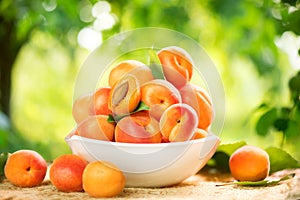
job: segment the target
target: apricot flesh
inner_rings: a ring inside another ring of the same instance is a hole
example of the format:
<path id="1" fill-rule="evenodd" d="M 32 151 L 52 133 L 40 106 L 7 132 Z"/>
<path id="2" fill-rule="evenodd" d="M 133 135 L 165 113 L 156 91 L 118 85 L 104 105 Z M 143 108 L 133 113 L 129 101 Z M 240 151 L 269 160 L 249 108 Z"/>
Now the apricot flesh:
<path id="1" fill-rule="evenodd" d="M 140 87 L 139 83 L 135 76 L 134 76 L 127 74 L 112 87 L 108 101 L 108 108 L 112 111 L 113 115 L 119 116 L 126 115 L 135 110 L 137 107 L 140 101 L 141 96 Z"/>
<path id="2" fill-rule="evenodd" d="M 236 180 L 241 181 L 258 181 L 263 180 L 268 176 L 270 169 L 270 162 L 268 153 L 262 149 L 258 147 L 249 145 L 245 145 L 236 150 L 230 157 L 229 162 L 230 171 L 232 175 Z"/>

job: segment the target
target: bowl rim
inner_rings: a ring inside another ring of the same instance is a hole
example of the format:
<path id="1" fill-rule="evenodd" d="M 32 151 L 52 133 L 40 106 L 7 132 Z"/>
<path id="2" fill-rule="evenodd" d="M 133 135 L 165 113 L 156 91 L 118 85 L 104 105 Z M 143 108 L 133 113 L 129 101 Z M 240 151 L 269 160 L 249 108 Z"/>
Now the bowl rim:
<path id="1" fill-rule="evenodd" d="M 158 143 L 128 143 L 108 141 L 100 140 L 93 139 L 84 137 L 77 135 L 66 136 L 65 140 L 67 143 L 73 141 L 81 141 L 98 144 L 101 145 L 111 145 L 119 147 L 123 147 L 134 148 L 138 147 L 143 148 L 150 148 L 148 147 L 155 148 L 160 148 L 168 146 L 173 146 L 171 147 L 190 145 L 196 143 L 206 142 L 205 141 L 205 140 L 212 139 L 220 140 L 220 137 L 212 133 L 209 133 L 206 137 L 198 139 L 191 140 L 179 142 Z"/>

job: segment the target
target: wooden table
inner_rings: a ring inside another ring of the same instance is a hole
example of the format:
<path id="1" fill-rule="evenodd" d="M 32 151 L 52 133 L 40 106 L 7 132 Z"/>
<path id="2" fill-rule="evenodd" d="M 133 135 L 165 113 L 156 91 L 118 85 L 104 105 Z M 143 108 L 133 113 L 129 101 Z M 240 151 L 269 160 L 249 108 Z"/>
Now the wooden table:
<path id="1" fill-rule="evenodd" d="M 163 188 L 125 188 L 123 192 L 118 196 L 110 199 L 190 199 L 220 199 L 224 200 L 229 199 L 236 199 L 240 200 L 247 199 L 267 199 L 277 200 L 288 199 L 300 199 L 300 169 L 285 170 L 274 173 L 268 178 L 273 179 L 278 179 L 283 176 L 292 173 L 296 173 L 294 178 L 284 181 L 277 185 L 265 187 L 243 187 L 234 185 L 216 186 L 217 185 L 233 181 L 232 177 L 228 174 L 220 173 L 212 169 L 203 169 L 198 174 L 193 176 L 176 186 Z M 59 192 L 50 182 L 47 176 L 41 186 L 30 188 L 20 188 L 12 185 L 8 180 L 4 180 L 0 185 L 0 200 L 37 199 L 47 199 L 52 200 L 67 199 L 74 200 L 95 199 L 88 196 L 88 194 L 83 192 L 69 193 Z"/>

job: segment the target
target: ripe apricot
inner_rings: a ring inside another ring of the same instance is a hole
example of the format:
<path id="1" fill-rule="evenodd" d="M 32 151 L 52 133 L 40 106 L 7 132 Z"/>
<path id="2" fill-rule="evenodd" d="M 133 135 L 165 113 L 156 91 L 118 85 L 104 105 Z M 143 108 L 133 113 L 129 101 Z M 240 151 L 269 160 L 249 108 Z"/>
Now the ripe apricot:
<path id="1" fill-rule="evenodd" d="M 174 104 L 169 107 L 164 111 L 159 123 L 160 125 L 161 131 L 163 138 L 164 141 L 175 142 L 186 141 L 193 138 L 198 122 L 198 118 L 196 113 L 194 109 L 190 106 L 186 104 L 178 103 L 179 104 Z"/>
<path id="2" fill-rule="evenodd" d="M 143 102 L 150 107 L 150 113 L 155 119 L 159 120 L 164 110 L 165 110 L 170 106 L 176 103 L 180 103 L 181 101 L 181 97 L 179 91 L 170 83 L 168 81 L 156 79 L 151 81 L 147 82 L 141 86 L 141 101 Z"/>
<path id="3" fill-rule="evenodd" d="M 94 110 L 93 101 L 93 95 L 91 94 L 87 94 L 82 96 L 81 96 L 76 99 L 73 104 L 72 111 L 72 113 L 73 117 L 77 124 L 79 123 L 88 117 L 95 114 Z"/>
<path id="4" fill-rule="evenodd" d="M 150 116 L 148 111 L 141 111 L 136 113 L 135 113 L 125 117 L 120 120 L 117 124 L 115 130 L 115 141 L 117 142 L 134 143 L 160 143 L 162 138 L 158 121 L 152 117 Z"/>
<path id="5" fill-rule="evenodd" d="M 49 175 L 51 183 L 59 190 L 65 192 L 78 192 L 83 190 L 82 185 L 82 175 L 87 163 L 85 160 L 78 156 L 74 154 L 65 154 L 56 158 L 50 168 Z"/>
<path id="6" fill-rule="evenodd" d="M 199 139 L 207 137 L 208 133 L 207 131 L 203 129 L 197 128 L 195 131 L 193 138 L 194 139 Z"/>
<path id="7" fill-rule="evenodd" d="M 102 161 L 93 161 L 88 164 L 84 170 L 82 179 L 83 181 L 83 187 L 84 191 L 88 193 L 90 196 L 95 197 L 112 197 L 117 195 L 122 192 L 122 191 L 125 186 L 125 177 L 121 171 L 114 165 L 110 163 Z"/>
<path id="8" fill-rule="evenodd" d="M 239 181 L 258 181 L 263 180 L 268 176 L 270 168 L 270 164 L 269 157 L 268 153 L 262 149 L 258 147 L 249 145 L 245 145 L 236 150 L 230 157 L 229 161 L 229 165 L 231 173 L 234 178 Z"/>
<path id="9" fill-rule="evenodd" d="M 108 102 L 109 96 L 111 89 L 110 87 L 101 87 L 97 89 L 93 95 L 93 99 L 94 111 L 95 115 L 111 115 L 112 113 L 112 112 L 108 107 Z"/>
<path id="10" fill-rule="evenodd" d="M 135 60 L 126 60 L 118 63 L 113 67 L 109 74 L 109 86 L 112 87 L 113 87 L 116 82 L 126 74 L 128 73 L 146 80 L 151 79 L 153 79 L 153 77 L 150 69 L 143 63 L 139 61 Z M 137 70 L 135 69 L 140 68 Z"/>
<path id="11" fill-rule="evenodd" d="M 76 134 L 83 137 L 99 140 L 112 141 L 113 141 L 115 127 L 115 123 L 110 122 L 106 121 L 108 120 L 108 116 L 106 115 L 94 115 L 87 118 L 79 124 L 78 125 L 75 131 L 73 130 L 71 134 Z"/>
<path id="12" fill-rule="evenodd" d="M 208 129 L 212 122 L 214 118 L 214 113 L 212 101 L 208 93 L 201 87 L 191 83 L 188 83 L 183 87 L 179 90 L 182 98 L 182 102 L 187 104 L 193 107 L 196 111 L 198 115 L 199 122 L 197 127 L 201 129 Z"/>
<path id="13" fill-rule="evenodd" d="M 163 72 L 166 79 L 167 80 L 172 83 L 175 87 L 179 89 L 183 86 L 188 82 L 189 82 L 192 76 L 193 72 L 193 62 L 191 56 L 183 49 L 179 47 L 175 46 L 171 46 L 161 49 L 157 54 L 159 59 L 162 65 Z"/>
<path id="14" fill-rule="evenodd" d="M 45 176 L 47 171 L 47 164 L 43 157 L 38 153 L 36 151 L 30 150 L 20 150 L 11 154 L 8 158 L 6 164 L 4 168 L 4 172 L 7 179 L 13 184 L 20 187 L 31 187 L 36 186 L 41 184 L 44 179 Z"/>

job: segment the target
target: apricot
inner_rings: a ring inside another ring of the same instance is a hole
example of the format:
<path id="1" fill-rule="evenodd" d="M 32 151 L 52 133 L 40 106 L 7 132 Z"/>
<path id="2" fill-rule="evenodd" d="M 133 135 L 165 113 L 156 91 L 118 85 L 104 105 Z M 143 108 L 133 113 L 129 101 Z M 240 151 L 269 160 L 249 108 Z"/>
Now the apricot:
<path id="1" fill-rule="evenodd" d="M 181 97 L 179 92 L 172 84 L 167 81 L 158 79 L 156 79 L 151 81 L 147 82 L 141 86 L 141 101 L 143 102 L 150 107 L 150 113 L 155 119 L 159 120 L 163 112 L 170 106 L 174 104 L 182 102 L 181 101 Z"/>
<path id="2" fill-rule="evenodd" d="M 56 158 L 50 168 L 49 175 L 50 180 L 53 185 L 60 191 L 67 192 L 79 192 L 83 190 L 82 183 L 82 175 L 87 163 L 85 160 L 78 156 L 74 154 L 66 154 L 60 156 Z"/>
<path id="3" fill-rule="evenodd" d="M 150 68 L 149 68 L 143 63 L 139 61 L 135 60 L 127 60 L 119 62 L 110 72 L 109 75 L 109 86 L 112 87 L 118 82 L 120 78 L 121 78 L 126 74 L 130 74 L 135 76 L 141 80 L 147 81 L 153 79 L 153 77 Z"/>
<path id="4" fill-rule="evenodd" d="M 197 127 L 201 129 L 208 129 L 212 122 L 214 118 L 214 113 L 212 101 L 208 93 L 201 87 L 191 83 L 188 83 L 183 87 L 179 90 L 182 98 L 182 102 L 187 104 L 193 107 L 196 111 L 198 116 L 199 121 Z"/>
<path id="5" fill-rule="evenodd" d="M 160 130 L 159 123 L 157 120 L 150 116 L 148 111 L 142 111 L 135 113 L 125 117 L 120 120 L 117 124 L 115 130 L 115 142 L 134 143 L 160 143 L 162 138 L 161 135 Z"/>
<path id="6" fill-rule="evenodd" d="M 11 154 L 8 158 L 4 168 L 4 172 L 7 179 L 13 184 L 20 187 L 31 187 L 40 185 L 43 181 L 45 177 L 47 170 L 47 164 L 43 157 L 38 153 L 36 151 L 30 150 L 20 150 Z"/>
<path id="7" fill-rule="evenodd" d="M 72 114 L 74 119 L 77 124 L 79 123 L 88 117 L 95 114 L 94 110 L 93 99 L 93 95 L 91 94 L 86 94 L 76 99 L 73 104 L 72 110 Z"/>
<path id="8" fill-rule="evenodd" d="M 162 49 L 157 53 L 159 59 L 162 65 L 163 72 L 166 79 L 167 80 L 172 83 L 175 87 L 179 89 L 183 86 L 188 82 L 190 81 L 193 73 L 193 61 L 190 55 L 183 49 L 179 47 L 175 46 L 170 46 Z"/>
<path id="9" fill-rule="evenodd" d="M 79 124 L 78 125 L 75 131 L 73 129 L 72 133 L 80 136 L 92 139 L 109 141 L 113 141 L 114 135 L 115 123 L 110 122 L 106 121 L 108 120 L 108 116 L 106 115 L 95 115 L 89 117 L 83 121 Z"/>
<path id="10" fill-rule="evenodd" d="M 93 95 L 93 101 L 94 111 L 95 115 L 111 115 L 112 113 L 112 112 L 108 107 L 108 102 L 109 96 L 111 89 L 110 87 L 101 87 L 97 89 Z"/>
<path id="11" fill-rule="evenodd" d="M 140 86 L 136 77 L 128 74 L 124 76 L 112 87 L 108 101 L 108 108 L 112 111 L 113 115 L 119 116 L 126 115 L 128 114 L 136 109 L 140 101 L 141 97 Z"/>
<path id="12" fill-rule="evenodd" d="M 178 104 L 174 104 L 167 108 L 163 113 L 159 123 L 160 125 L 161 131 L 163 138 L 164 141 L 175 142 L 186 141 L 192 139 L 196 130 L 198 122 L 198 117 L 196 111 L 190 106 L 186 104 L 180 103 Z"/>
<path id="13" fill-rule="evenodd" d="M 199 139 L 207 137 L 208 133 L 206 130 L 202 129 L 196 128 L 193 138 L 194 139 Z"/>
<path id="14" fill-rule="evenodd" d="M 245 145 L 236 150 L 230 157 L 229 161 L 229 165 L 230 171 L 232 175 L 236 180 L 241 181 L 258 181 L 263 180 L 268 176 L 270 168 L 270 162 L 268 153 L 262 149 L 258 147 L 249 145 Z"/>
<path id="15" fill-rule="evenodd" d="M 83 173 L 82 182 L 83 180 L 83 187 L 84 191 L 88 193 L 90 196 L 95 197 L 112 197 L 117 195 L 123 191 L 126 182 L 125 177 L 121 171 L 116 166 L 111 163 L 106 162 L 102 161 L 93 161 L 88 164 L 85 169 Z"/>

